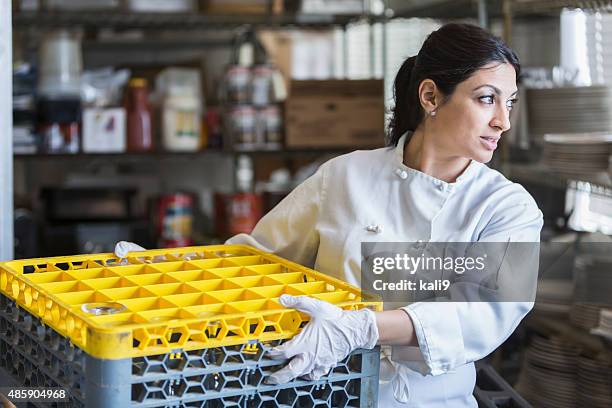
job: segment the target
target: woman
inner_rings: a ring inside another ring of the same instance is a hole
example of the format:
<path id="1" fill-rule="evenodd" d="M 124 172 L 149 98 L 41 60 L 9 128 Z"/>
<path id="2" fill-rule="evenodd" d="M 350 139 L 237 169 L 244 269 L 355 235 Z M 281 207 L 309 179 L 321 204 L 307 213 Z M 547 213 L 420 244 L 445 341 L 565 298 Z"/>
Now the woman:
<path id="1" fill-rule="evenodd" d="M 231 238 L 228 243 L 253 245 L 357 285 L 360 277 L 361 241 L 396 242 L 502 242 L 513 241 L 538 242 L 543 217 L 531 196 L 521 187 L 483 164 L 490 161 L 502 134 L 510 128 L 509 115 L 516 98 L 520 66 L 516 55 L 500 40 L 478 27 L 464 24 L 448 24 L 429 35 L 418 54 L 403 63 L 394 82 L 395 106 L 390 125 L 390 147 L 367 151 L 358 151 L 329 160 L 260 221 L 250 235 L 242 234 Z M 288 365 L 269 378 L 272 383 L 282 383 L 299 376 L 317 379 L 328 372 L 332 366 L 356 348 L 370 348 L 376 345 L 393 346 L 393 357 L 386 370 L 391 372 L 390 381 L 383 382 L 379 390 L 379 406 L 394 407 L 477 406 L 472 394 L 475 382 L 474 362 L 486 356 L 506 339 L 532 307 L 532 302 L 487 303 L 447 302 L 415 302 L 399 309 L 374 313 L 368 310 L 343 311 L 333 305 L 311 298 L 282 295 L 281 304 L 311 314 L 312 320 L 295 338 L 272 351 L 272 357 L 293 358 Z"/>

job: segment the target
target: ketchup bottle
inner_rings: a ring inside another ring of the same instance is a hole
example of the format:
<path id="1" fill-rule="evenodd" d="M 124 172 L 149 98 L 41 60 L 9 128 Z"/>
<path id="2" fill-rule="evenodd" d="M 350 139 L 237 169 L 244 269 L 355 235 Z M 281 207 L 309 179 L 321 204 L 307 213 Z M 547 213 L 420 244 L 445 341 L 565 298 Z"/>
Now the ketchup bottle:
<path id="1" fill-rule="evenodd" d="M 132 78 L 128 83 L 125 106 L 127 115 L 127 150 L 130 152 L 143 152 L 152 151 L 154 146 L 153 139 L 151 113 L 148 101 L 148 89 L 146 79 L 140 78 Z"/>

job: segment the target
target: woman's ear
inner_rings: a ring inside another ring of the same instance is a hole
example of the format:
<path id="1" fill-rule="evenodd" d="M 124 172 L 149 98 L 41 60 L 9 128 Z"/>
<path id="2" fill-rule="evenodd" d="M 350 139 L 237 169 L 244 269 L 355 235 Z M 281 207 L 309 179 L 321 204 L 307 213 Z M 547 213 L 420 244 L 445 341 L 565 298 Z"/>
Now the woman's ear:
<path id="1" fill-rule="evenodd" d="M 437 87 L 434 81 L 430 79 L 425 79 L 420 83 L 418 91 L 419 100 L 424 110 L 426 115 L 430 115 L 435 112 L 439 108 L 441 100 L 438 96 L 439 92 L 438 93 Z"/>

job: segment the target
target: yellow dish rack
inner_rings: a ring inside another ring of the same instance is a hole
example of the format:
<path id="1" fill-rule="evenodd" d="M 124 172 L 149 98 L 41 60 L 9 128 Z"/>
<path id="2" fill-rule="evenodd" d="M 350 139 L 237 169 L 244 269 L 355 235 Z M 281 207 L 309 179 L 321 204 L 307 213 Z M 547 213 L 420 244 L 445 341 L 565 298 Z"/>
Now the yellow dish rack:
<path id="1" fill-rule="evenodd" d="M 131 252 L 125 260 L 118 259 L 112 254 L 98 254 L 19 260 L 0 263 L 0 291 L 91 356 L 102 359 L 119 359 L 214 347 L 229 346 L 255 341 L 268 341 L 292 338 L 309 316 L 281 306 L 278 299 L 281 294 L 306 295 L 333 303 L 345 309 L 369 308 L 382 311 L 382 303 L 374 298 L 363 295 L 360 289 L 332 277 L 249 246 L 237 245 L 216 245 Z"/>

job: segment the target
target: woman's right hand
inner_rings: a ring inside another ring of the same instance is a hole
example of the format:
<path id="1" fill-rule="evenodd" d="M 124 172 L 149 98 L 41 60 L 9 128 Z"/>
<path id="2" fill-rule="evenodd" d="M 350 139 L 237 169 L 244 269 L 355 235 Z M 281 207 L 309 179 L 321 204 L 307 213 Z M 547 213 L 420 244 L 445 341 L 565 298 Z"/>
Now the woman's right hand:
<path id="1" fill-rule="evenodd" d="M 114 254 L 120 259 L 126 258 L 129 252 L 145 251 L 146 249 L 134 243 L 126 241 L 120 241 L 115 245 Z"/>

